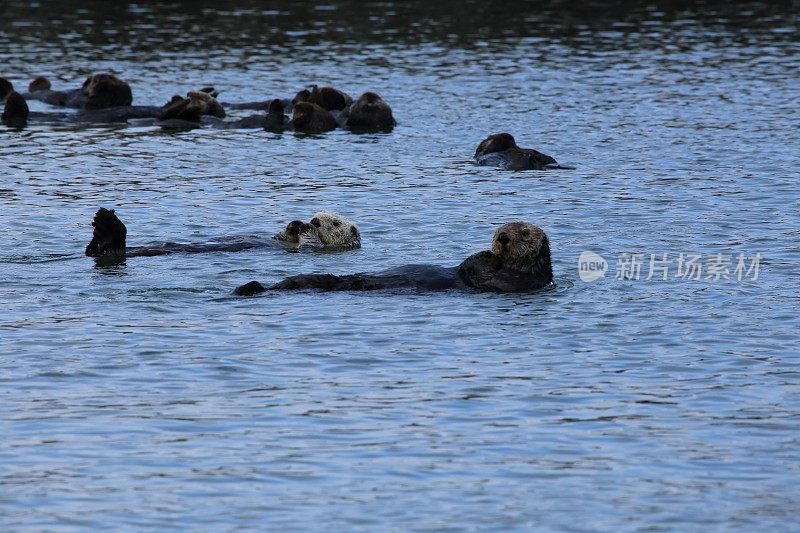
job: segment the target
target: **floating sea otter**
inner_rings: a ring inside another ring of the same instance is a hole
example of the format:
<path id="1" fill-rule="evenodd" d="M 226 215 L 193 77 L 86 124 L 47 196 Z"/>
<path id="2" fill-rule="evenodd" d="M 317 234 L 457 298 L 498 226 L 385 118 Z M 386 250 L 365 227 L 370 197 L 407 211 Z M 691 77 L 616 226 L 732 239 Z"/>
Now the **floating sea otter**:
<path id="1" fill-rule="evenodd" d="M 102 109 L 116 107 L 130 106 L 132 102 L 132 92 L 130 86 L 115 75 L 107 73 L 100 73 L 88 77 L 84 82 L 81 88 L 68 91 L 52 91 L 50 81 L 43 77 L 36 78 L 29 86 L 29 92 L 24 95 L 27 99 L 36 99 L 52 105 L 88 109 Z"/>
<path id="2" fill-rule="evenodd" d="M 379 95 L 373 92 L 364 92 L 345 112 L 345 127 L 350 130 L 357 133 L 380 132 L 391 132 L 397 122 L 393 117 L 391 108 Z"/>
<path id="3" fill-rule="evenodd" d="M 448 268 L 430 265 L 408 265 L 373 274 L 362 273 L 349 275 L 307 274 L 289 277 L 267 288 L 255 280 L 235 289 L 234 294 L 248 296 L 270 290 L 285 290 L 314 289 L 324 291 L 368 291 L 386 289 L 404 289 L 416 291 L 431 291 L 461 289 L 495 292 L 515 292 L 538 290 L 553 283 L 553 277 L 549 241 L 543 230 L 534 224 L 525 222 L 513 222 L 502 225 L 494 233 L 491 250 L 473 254 L 456 267 Z"/>
<path id="4" fill-rule="evenodd" d="M 228 237 L 209 243 L 181 244 L 168 242 L 150 246 L 126 247 L 127 228 L 112 210 L 101 208 L 96 212 L 93 222 L 93 236 L 85 251 L 86 256 L 95 257 L 120 258 L 139 256 L 154 256 L 176 253 L 234 252 L 248 249 L 278 245 L 285 249 L 295 250 L 308 247 L 341 250 L 360 247 L 360 234 L 356 226 L 340 215 L 333 213 L 317 212 L 308 223 L 296 220 L 289 223 L 286 228 L 270 239 L 254 236 Z"/>
<path id="5" fill-rule="evenodd" d="M 350 105 L 353 101 L 352 97 L 340 90 L 332 87 L 319 87 L 313 84 L 310 89 L 304 89 L 298 92 L 292 101 L 293 106 L 300 102 L 307 102 L 315 104 L 328 111 L 339 111 L 343 110 Z"/>
<path id="6" fill-rule="evenodd" d="M 309 102 L 298 102 L 293 106 L 292 117 L 287 126 L 298 133 L 315 134 L 334 130 L 337 126 L 337 122 L 334 116 L 327 110 L 316 104 Z"/>
<path id="7" fill-rule="evenodd" d="M 526 149 L 518 147 L 513 136 L 508 133 L 500 133 L 491 135 L 481 142 L 478 146 L 475 153 L 475 160 L 480 165 L 497 167 L 509 170 L 538 170 L 560 168 L 571 168 L 559 166 L 555 159 L 549 156 L 532 149 Z"/>

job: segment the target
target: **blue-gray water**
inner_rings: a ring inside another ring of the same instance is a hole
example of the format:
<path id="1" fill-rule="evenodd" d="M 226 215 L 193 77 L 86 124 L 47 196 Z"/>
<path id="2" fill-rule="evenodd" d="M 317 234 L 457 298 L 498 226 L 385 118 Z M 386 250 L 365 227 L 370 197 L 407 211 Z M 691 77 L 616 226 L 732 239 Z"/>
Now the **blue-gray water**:
<path id="1" fill-rule="evenodd" d="M 242 2 L 235 8 L 213 3 L 42 2 L 39 6 L 11 0 L 0 21 L 1 74 L 23 89 L 34 75 L 48 75 L 58 87 L 76 87 L 90 72 L 115 71 L 133 86 L 135 104 L 161 104 L 172 95 L 212 83 L 226 102 L 288 96 L 312 82 L 334 85 L 354 94 L 376 90 L 391 104 L 399 124 L 391 135 L 357 135 L 341 131 L 307 138 L 248 130 L 164 132 L 150 125 L 91 127 L 32 125 L 21 132 L 0 128 L 0 525 L 4 531 L 81 529 L 522 530 L 791 530 L 800 511 L 800 298 L 798 294 L 800 66 L 796 4 L 654 2 L 647 9 L 626 1 L 574 10 L 559 3 L 494 10 L 478 3 L 331 4 Z M 451 265 L 488 246 L 495 226 L 520 218 L 538 223 L 551 237 L 557 288 L 533 294 L 279 293 L 244 299 L 231 296 L 232 288 L 253 278 L 269 283 L 291 273 L 373 271 L 412 261 Z M 199 243 L 221 235 L 272 234 L 289 221 L 323 209 L 339 211 L 361 226 L 363 249 L 339 254 L 258 251 L 138 258 L 107 268 L 82 255 L 99 206 L 115 208 L 128 227 L 129 246 L 167 240 Z M 473 166 L 471 156 L 482 137 L 498 131 L 512 132 L 520 144 L 538 149 L 577 169 L 514 173 Z M 673 261 L 667 281 L 647 277 L 651 253 L 676 261 L 679 254 L 731 255 L 730 280 L 682 280 Z M 603 255 L 610 266 L 605 278 L 586 284 L 578 276 L 578 256 L 587 249 Z M 644 254 L 641 279 L 613 279 L 621 253 Z M 733 275 L 738 255 L 761 255 L 758 277 Z"/>

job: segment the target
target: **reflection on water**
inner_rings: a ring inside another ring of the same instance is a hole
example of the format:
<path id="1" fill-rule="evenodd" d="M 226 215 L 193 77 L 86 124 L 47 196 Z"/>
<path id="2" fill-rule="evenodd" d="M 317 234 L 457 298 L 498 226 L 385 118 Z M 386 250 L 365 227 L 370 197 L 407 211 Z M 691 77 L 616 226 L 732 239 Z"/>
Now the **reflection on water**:
<path id="1" fill-rule="evenodd" d="M 800 500 L 796 476 L 798 403 L 797 189 L 798 84 L 797 3 L 598 2 L 594 3 L 358 2 L 117 3 L 10 0 L 0 18 L 1 74 L 21 87 L 41 73 L 70 88 L 94 71 L 115 71 L 132 84 L 136 104 L 161 103 L 171 94 L 213 83 L 227 102 L 289 96 L 310 83 L 328 83 L 354 94 L 375 89 L 391 104 L 399 124 L 391 135 L 355 135 L 342 131 L 310 137 L 241 130 L 166 133 L 146 123 L 106 126 L 32 124 L 22 133 L 0 128 L 0 391 L 4 415 L 0 420 L 0 524 L 5 529 L 319 528 L 402 529 L 791 529 Z M 292 273 L 376 271 L 407 262 L 453 265 L 488 246 L 495 226 L 519 218 L 539 223 L 550 235 L 557 288 L 535 294 L 272 294 L 244 300 L 230 290 L 252 278 L 270 282 Z M 287 223 L 322 209 L 340 211 L 361 228 L 363 248 L 343 254 L 286 253 L 270 250 L 134 258 L 105 266 L 81 255 L 91 233 L 90 219 L 99 206 L 118 209 L 132 245 L 164 241 L 205 242 L 226 235 L 272 235 Z M 612 272 L 619 253 L 763 254 L 760 277 L 736 282 L 604 279 L 585 284 L 577 275 L 577 257 L 587 249 L 606 257 Z M 479 140 L 503 130 L 576 170 L 513 173 L 475 166 L 469 161 Z"/>

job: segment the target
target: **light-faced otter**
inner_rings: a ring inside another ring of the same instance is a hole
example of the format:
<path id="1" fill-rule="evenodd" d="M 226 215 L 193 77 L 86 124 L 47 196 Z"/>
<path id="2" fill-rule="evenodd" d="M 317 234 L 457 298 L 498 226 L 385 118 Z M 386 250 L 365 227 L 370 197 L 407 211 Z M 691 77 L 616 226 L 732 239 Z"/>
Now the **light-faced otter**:
<path id="1" fill-rule="evenodd" d="M 234 294 L 248 296 L 270 290 L 293 290 L 314 289 L 322 291 L 367 291 L 387 289 L 404 289 L 416 291 L 462 290 L 471 289 L 484 292 L 516 292 L 538 290 L 553 283 L 553 276 L 548 238 L 542 229 L 532 223 L 522 222 L 513 222 L 502 225 L 494 233 L 491 250 L 473 254 L 456 267 L 448 268 L 430 265 L 408 265 L 373 274 L 362 273 L 349 275 L 311 274 L 291 276 L 267 288 L 256 281 L 252 281 L 235 289 Z"/>
<path id="2" fill-rule="evenodd" d="M 26 126 L 29 114 L 29 109 L 26 100 L 18 93 L 12 90 L 5 98 L 5 106 L 2 115 L 2 123 L 10 127 L 20 129 Z"/>
<path id="3" fill-rule="evenodd" d="M 337 127 L 337 121 L 330 112 L 316 104 L 308 102 L 299 102 L 294 105 L 292 112 L 292 118 L 288 124 L 290 128 L 299 133 L 313 134 L 325 132 L 333 130 Z"/>
<path id="4" fill-rule="evenodd" d="M 224 118 L 226 114 L 223 108 L 211 93 L 204 91 L 190 91 L 184 99 L 177 100 L 174 96 L 170 103 L 157 118 L 162 121 L 167 120 L 179 120 L 191 122 L 200 122 L 202 116 L 209 115 L 219 118 Z"/>
<path id="5" fill-rule="evenodd" d="M 117 259 L 139 256 L 155 256 L 176 253 L 232 252 L 262 247 L 269 247 L 277 245 L 283 249 L 296 250 L 308 248 L 336 250 L 359 248 L 361 243 L 360 234 L 356 226 L 342 216 L 334 213 L 317 212 L 308 223 L 296 220 L 289 223 L 286 228 L 270 239 L 252 236 L 225 237 L 210 243 L 181 244 L 168 242 L 150 246 L 126 247 L 127 228 L 112 210 L 101 208 L 96 213 L 92 222 L 93 237 L 85 249 L 85 255 L 92 257 Z"/>
<path id="6" fill-rule="evenodd" d="M 484 166 L 493 166 L 509 170 L 542 170 L 548 168 L 560 168 L 554 158 L 532 149 L 526 149 L 518 147 L 513 136 L 508 133 L 492 134 L 478 145 L 474 156 L 477 163 Z"/>
<path id="7" fill-rule="evenodd" d="M 397 122 L 393 117 L 391 108 L 379 95 L 373 92 L 365 92 L 352 104 L 347 112 L 345 127 L 352 131 L 357 133 L 378 132 L 391 132 Z"/>
<path id="8" fill-rule="evenodd" d="M 4 100 L 10 93 L 14 91 L 13 83 L 4 77 L 0 77 L 0 101 Z"/>
<path id="9" fill-rule="evenodd" d="M 341 111 L 351 104 L 354 100 L 348 94 L 338 89 L 326 86 L 320 88 L 316 85 L 312 85 L 310 90 L 304 89 L 298 92 L 292 100 L 292 104 L 295 105 L 299 102 L 309 102 L 317 105 L 328 111 Z"/>

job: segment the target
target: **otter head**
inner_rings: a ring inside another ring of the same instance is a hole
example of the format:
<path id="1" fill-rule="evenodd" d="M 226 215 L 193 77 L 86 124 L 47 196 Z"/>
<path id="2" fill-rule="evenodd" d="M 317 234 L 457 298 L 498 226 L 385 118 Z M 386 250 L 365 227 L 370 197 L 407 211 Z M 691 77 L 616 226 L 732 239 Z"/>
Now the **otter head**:
<path id="1" fill-rule="evenodd" d="M 543 230 L 534 224 L 525 222 L 511 222 L 503 225 L 496 230 L 493 237 L 491 252 L 499 262 L 501 267 L 533 274 L 544 277 L 548 282 L 552 281 L 552 270 L 549 241 Z"/>
<path id="2" fill-rule="evenodd" d="M 6 78 L 0 77 L 0 101 L 4 100 L 10 93 L 14 91 L 13 84 L 8 80 Z"/>
<path id="3" fill-rule="evenodd" d="M 315 104 L 308 102 L 299 102 L 292 108 L 292 118 L 290 122 L 291 127 L 298 133 L 315 134 L 333 130 L 337 127 L 337 122 L 330 112 Z"/>
<path id="4" fill-rule="evenodd" d="M 373 104 L 378 103 L 383 101 L 381 97 L 377 94 L 373 92 L 365 92 L 358 98 L 358 102 L 365 104 Z"/>
<path id="5" fill-rule="evenodd" d="M 478 146 L 475 153 L 476 158 L 480 156 L 496 152 L 500 152 L 517 147 L 514 137 L 508 133 L 500 133 L 491 135 L 481 142 Z"/>
<path id="6" fill-rule="evenodd" d="M 327 246 L 350 247 L 360 247 L 361 241 L 359 231 L 355 225 L 342 216 L 336 213 L 322 212 L 316 212 L 309 222 L 316 230 L 317 236 L 322 245 Z"/>
<path id="7" fill-rule="evenodd" d="M 352 102 L 352 98 L 342 91 L 331 87 L 319 87 L 316 85 L 312 85 L 308 101 L 312 102 L 329 111 L 336 110 L 343 110 Z"/>
<path id="8" fill-rule="evenodd" d="M 87 97 L 86 107 L 96 109 L 131 105 L 132 101 L 132 93 L 129 85 L 114 75 L 106 73 L 101 73 L 89 77 L 83 84 L 83 90 Z"/>
<path id="9" fill-rule="evenodd" d="M 267 110 L 268 114 L 279 114 L 282 116 L 284 113 L 284 105 L 280 99 L 274 99 L 269 102 Z"/>
<path id="10" fill-rule="evenodd" d="M 190 91 L 187 95 L 189 102 L 189 106 L 198 108 L 201 115 L 212 115 L 222 119 L 227 115 L 220 103 L 210 93 L 202 91 Z"/>
<path id="11" fill-rule="evenodd" d="M 34 78 L 30 83 L 28 87 L 28 92 L 32 93 L 37 91 L 50 90 L 52 86 L 50 81 L 46 77 L 41 76 Z"/>
<path id="12" fill-rule="evenodd" d="M 4 111 L 2 114 L 2 123 L 14 128 L 22 128 L 26 125 L 29 113 L 29 109 L 26 101 L 17 91 L 13 91 L 6 96 Z"/>
<path id="13" fill-rule="evenodd" d="M 113 210 L 109 210 L 101 207 L 96 213 L 92 223 L 93 229 L 93 236 L 90 242 L 85 249 L 85 254 L 90 257 L 109 256 L 124 256 L 127 230 L 123 222 L 118 218 Z"/>
<path id="14" fill-rule="evenodd" d="M 311 98 L 311 93 L 308 89 L 304 89 L 299 91 L 292 100 L 292 104 L 293 106 L 301 102 L 309 102 Z"/>

